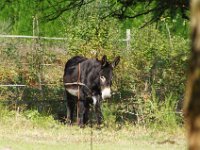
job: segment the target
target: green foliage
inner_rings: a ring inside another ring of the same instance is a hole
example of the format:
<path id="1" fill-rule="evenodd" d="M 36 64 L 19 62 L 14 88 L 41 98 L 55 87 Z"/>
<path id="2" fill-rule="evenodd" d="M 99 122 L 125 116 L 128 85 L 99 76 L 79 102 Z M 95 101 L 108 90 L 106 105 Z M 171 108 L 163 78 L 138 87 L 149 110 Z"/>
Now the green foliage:
<path id="1" fill-rule="evenodd" d="M 15 112 L 13 111 L 9 111 L 8 108 L 7 108 L 1 104 L 0 107 L 1 108 L 0 111 L 0 120 L 2 121 L 12 118 L 14 118 L 15 114 Z"/>
<path id="2" fill-rule="evenodd" d="M 0 49 L 0 60 L 5 63 L 0 64 L 0 79 L 1 83 L 22 83 L 28 85 L 22 93 L 21 98 L 28 101 L 37 100 L 52 100 L 63 99 L 63 91 L 62 78 L 64 65 L 67 59 L 75 55 L 82 55 L 90 58 L 95 57 L 101 58 L 105 53 L 111 61 L 117 55 L 121 55 L 121 61 L 115 72 L 113 88 L 115 94 L 111 102 L 103 104 L 103 109 L 105 124 L 107 126 L 112 126 L 118 123 L 137 123 L 150 126 L 164 126 L 168 125 L 174 127 L 181 122 L 175 108 L 183 97 L 186 69 L 187 65 L 189 40 L 186 38 L 188 33 L 187 26 L 187 22 L 184 22 L 179 15 L 172 19 L 168 17 L 164 18 L 160 18 L 161 22 L 153 24 L 141 29 L 137 28 L 152 16 L 144 16 L 137 20 L 126 20 L 122 22 L 112 18 L 101 19 L 99 7 L 100 3 L 91 3 L 86 6 L 82 6 L 77 15 L 72 11 L 62 14 L 60 18 L 46 23 L 42 18 L 42 16 L 55 11 L 53 7 L 42 13 L 41 9 L 50 4 L 45 0 L 41 2 L 35 0 L 33 4 L 24 0 L 20 0 L 19 5 L 12 3 L 11 7 L 6 6 L 2 13 L 0 25 L 3 27 L 2 32 L 9 33 L 32 35 L 33 29 L 33 18 L 36 19 L 35 29 L 36 35 L 47 36 L 62 36 L 68 39 L 62 42 L 45 41 L 40 39 L 34 40 L 13 40 L 9 41 L 4 40 L 0 41 L 3 45 Z M 40 104 L 32 104 L 33 108 L 39 111 L 29 111 L 25 112 L 25 118 L 30 120 L 38 124 L 43 118 L 40 113 L 45 112 L 55 113 L 56 109 L 66 114 L 66 110 L 62 105 L 62 108 L 56 104 L 45 104 L 42 109 L 37 109 Z M 0 94 L 0 99 L 5 100 L 16 99 L 15 90 L 12 88 L 1 88 Z M 131 34 L 130 49 L 127 44 L 124 40 L 126 36 L 125 33 L 127 28 L 131 28 Z M 57 86 L 44 86 L 40 87 L 40 80 L 44 83 L 55 83 Z M 51 116 L 44 119 L 51 121 Z M 45 63 L 53 65 L 47 66 L 42 65 Z M 138 6 L 136 10 L 140 10 L 142 6 Z M 9 68 L 4 64 L 12 64 Z M 8 27 L 9 23 L 11 27 Z"/>
<path id="3" fill-rule="evenodd" d="M 155 93 L 151 93 L 153 94 L 151 99 L 150 99 L 140 106 L 138 114 L 139 114 L 138 118 L 141 122 L 142 124 L 146 124 L 147 126 L 151 126 L 157 129 L 161 128 L 162 129 L 178 128 L 181 122 L 181 116 L 179 116 L 175 110 L 176 110 L 177 104 L 176 102 L 177 98 L 176 96 L 172 94 L 165 96 L 164 100 L 160 102 L 158 97 L 157 97 Z"/>
<path id="4" fill-rule="evenodd" d="M 9 108 L 1 104 L 0 107 L 0 123 L 1 125 L 10 124 L 11 126 L 15 126 L 18 128 L 22 128 L 25 126 L 41 128 L 53 128 L 59 126 L 59 123 L 56 121 L 54 119 L 51 115 L 47 115 L 39 113 L 37 110 L 29 110 L 22 112 L 20 112 L 7 109 Z"/>
<path id="5" fill-rule="evenodd" d="M 24 112 L 23 111 L 23 116 L 32 122 L 33 126 L 41 127 L 46 128 L 54 127 L 58 125 L 57 123 L 52 116 L 44 115 L 43 115 L 36 110 L 28 110 Z"/>
<path id="6" fill-rule="evenodd" d="M 102 109 L 104 120 L 104 125 L 107 127 L 115 127 L 116 123 L 116 107 L 110 103 L 105 103 L 104 105 L 103 103 Z"/>

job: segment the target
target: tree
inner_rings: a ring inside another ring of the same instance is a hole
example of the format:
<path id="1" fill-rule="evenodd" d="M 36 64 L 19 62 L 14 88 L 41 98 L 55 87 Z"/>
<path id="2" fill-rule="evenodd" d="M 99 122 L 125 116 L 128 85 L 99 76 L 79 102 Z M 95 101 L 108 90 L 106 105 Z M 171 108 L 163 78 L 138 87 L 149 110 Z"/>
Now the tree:
<path id="1" fill-rule="evenodd" d="M 184 112 L 188 133 L 188 138 L 189 150 L 199 150 L 200 148 L 200 97 L 200 43 L 200 27 L 199 29 L 200 23 L 200 1 L 198 0 L 192 0 L 191 7 L 191 15 L 192 35 L 191 52 L 190 65 L 188 77 L 188 81 L 186 89 L 186 93 L 184 105 Z"/>
<path id="2" fill-rule="evenodd" d="M 99 3 L 99 6 L 101 10 L 102 14 L 101 13 L 102 18 L 109 17 L 116 17 L 120 19 L 124 19 L 127 18 L 131 19 L 147 14 L 152 13 L 154 14 L 152 20 L 153 21 L 157 21 L 160 17 L 165 16 L 169 16 L 173 17 L 177 15 L 177 14 L 181 14 L 182 18 L 186 19 L 190 19 L 188 17 L 189 4 L 189 0 L 161 0 L 163 1 L 157 0 L 109 0 L 111 1 L 105 0 L 59 0 L 61 1 L 53 0 L 38 0 L 40 1 L 35 0 L 34 2 L 42 3 L 44 7 L 40 7 L 40 11 L 43 11 L 48 20 L 53 20 L 59 17 L 64 13 L 70 10 L 77 10 L 77 11 L 82 8 L 81 7 L 86 5 L 86 6 L 91 3 Z M 9 5 L 14 2 L 19 2 L 16 0 L 3 0 L 0 5 L 1 10 L 7 5 Z M 53 12 L 51 11 L 54 10 Z"/>
<path id="3" fill-rule="evenodd" d="M 152 15 L 151 19 L 147 22 L 149 23 L 157 21 L 162 17 L 166 17 L 170 16 L 172 18 L 178 15 L 179 14 L 182 18 L 187 19 L 188 19 L 189 1 L 187 0 L 133 0 L 109 0 L 111 1 L 105 0 L 67 0 L 59 1 L 59 2 L 55 0 L 47 0 L 49 6 L 43 9 L 43 11 L 47 12 L 44 17 L 48 20 L 53 20 L 61 16 L 68 11 L 72 10 L 76 10 L 78 14 L 78 12 L 82 7 L 91 3 L 97 3 L 99 4 L 100 16 L 103 20 L 103 18 L 111 17 L 115 17 L 119 19 L 131 19 L 151 13 Z M 50 10 L 55 10 L 53 11 L 48 11 Z"/>

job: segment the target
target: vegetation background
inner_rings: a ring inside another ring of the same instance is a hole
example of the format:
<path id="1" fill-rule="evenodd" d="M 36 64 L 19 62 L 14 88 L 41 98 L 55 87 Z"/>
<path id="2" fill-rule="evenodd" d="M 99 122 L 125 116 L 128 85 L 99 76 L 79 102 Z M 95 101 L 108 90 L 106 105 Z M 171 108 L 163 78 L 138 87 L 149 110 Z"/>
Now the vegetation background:
<path id="1" fill-rule="evenodd" d="M 28 35 L 39 36 L 35 39 L 9 38 L 0 38 L 0 84 L 24 84 L 28 86 L 19 88 L 13 87 L 0 87 L 0 101 L 3 109 L 1 115 L 4 119 L 1 119 L 2 124 L 9 122 L 9 117 L 13 116 L 13 111 L 21 116 L 29 120 L 39 120 L 36 124 L 46 124 L 46 118 L 62 119 L 65 117 L 66 109 L 63 94 L 62 78 L 65 62 L 71 57 L 75 55 L 82 55 L 89 58 L 96 57 L 100 58 L 104 53 L 111 59 L 118 55 L 122 56 L 120 64 L 115 71 L 114 83 L 113 88 L 114 94 L 111 100 L 104 101 L 102 105 L 104 117 L 104 127 L 111 127 L 119 130 L 127 125 L 134 126 L 143 126 L 153 129 L 171 130 L 175 131 L 181 128 L 183 124 L 183 119 L 181 110 L 185 87 L 189 44 L 189 21 L 185 19 L 188 13 L 186 1 L 176 1 L 168 7 L 166 6 L 173 2 L 165 0 L 162 4 L 157 1 L 151 1 L 147 2 L 139 1 L 121 1 L 93 0 L 81 1 L 77 0 L 73 1 L 58 1 L 50 0 L 34 1 L 20 0 L 10 1 L 4 0 L 0 6 L 2 8 L 0 12 L 0 34 L 7 35 Z M 146 10 L 163 5 L 167 7 L 163 7 L 164 12 L 158 13 L 152 11 L 137 16 L 141 11 Z M 127 28 L 131 30 L 131 38 L 129 46 L 125 40 Z M 63 40 L 46 40 L 39 37 L 63 37 Z M 183 7 L 185 11 L 181 11 Z M 7 121 L 5 121 L 7 115 Z"/>

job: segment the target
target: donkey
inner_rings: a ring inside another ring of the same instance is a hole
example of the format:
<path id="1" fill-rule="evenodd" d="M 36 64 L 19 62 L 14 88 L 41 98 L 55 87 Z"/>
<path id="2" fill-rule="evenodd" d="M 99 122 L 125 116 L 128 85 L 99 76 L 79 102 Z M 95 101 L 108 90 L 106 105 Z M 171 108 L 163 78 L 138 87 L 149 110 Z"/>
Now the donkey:
<path id="1" fill-rule="evenodd" d="M 117 66 L 120 60 L 119 56 L 115 58 L 112 62 L 108 62 L 107 59 L 106 55 L 104 55 L 101 60 L 95 59 L 90 59 L 80 56 L 76 56 L 68 60 L 65 66 L 63 78 L 67 103 L 67 120 L 68 118 L 70 124 L 72 124 L 74 109 L 75 111 L 75 107 L 77 104 L 77 121 L 78 125 L 82 127 L 83 125 L 87 123 L 88 119 L 88 115 L 90 104 L 93 103 L 95 112 L 97 119 L 97 124 L 101 124 L 102 119 L 102 115 L 100 107 L 101 100 L 103 99 L 110 98 L 111 96 L 111 89 L 113 73 L 113 69 Z"/>

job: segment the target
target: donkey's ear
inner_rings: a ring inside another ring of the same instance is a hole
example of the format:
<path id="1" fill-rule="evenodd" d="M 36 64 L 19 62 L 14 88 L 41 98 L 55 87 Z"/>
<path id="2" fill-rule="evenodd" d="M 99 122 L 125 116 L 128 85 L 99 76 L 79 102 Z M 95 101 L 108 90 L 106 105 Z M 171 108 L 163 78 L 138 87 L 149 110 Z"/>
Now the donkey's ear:
<path id="1" fill-rule="evenodd" d="M 108 56 L 104 55 L 101 60 L 102 67 L 106 66 L 107 62 L 107 57 Z"/>
<path id="2" fill-rule="evenodd" d="M 118 64 L 120 61 L 120 56 L 117 56 L 112 63 L 112 67 L 115 68 Z"/>

